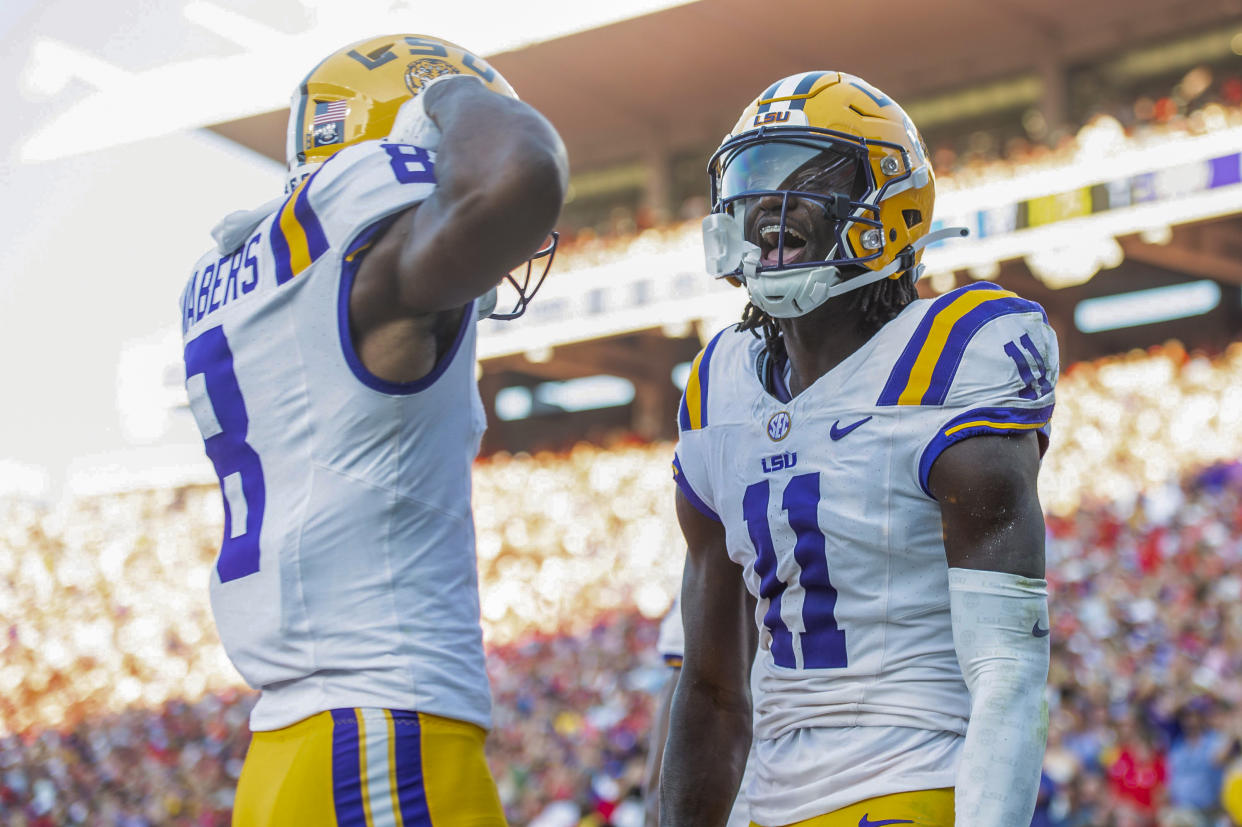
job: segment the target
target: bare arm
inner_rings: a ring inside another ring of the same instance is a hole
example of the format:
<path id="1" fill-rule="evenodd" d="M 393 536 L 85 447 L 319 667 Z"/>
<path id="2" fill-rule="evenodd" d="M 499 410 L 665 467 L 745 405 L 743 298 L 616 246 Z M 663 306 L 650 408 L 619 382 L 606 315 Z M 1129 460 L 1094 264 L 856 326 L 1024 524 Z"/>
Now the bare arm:
<path id="1" fill-rule="evenodd" d="M 1044 577 L 1044 520 L 1037 494 L 1037 480 L 1040 454 L 1036 436 L 1029 432 L 1020 436 L 982 436 L 964 440 L 946 449 L 934 463 L 928 479 L 929 488 L 940 504 L 946 556 L 950 567 L 1003 572 L 1035 578 Z"/>
<path id="2" fill-rule="evenodd" d="M 660 823 L 665 827 L 688 825 L 723 825 L 727 819 L 745 767 L 751 738 L 752 721 L 748 674 L 754 653 L 756 633 L 740 568 L 727 557 L 723 526 L 698 512 L 679 490 L 675 496 L 678 518 L 688 546 L 681 598 L 686 651 L 673 700 L 661 782 Z"/>
<path id="3" fill-rule="evenodd" d="M 568 181 L 567 161 L 562 141 L 547 120 L 529 105 L 493 92 L 476 81 L 452 81 L 429 87 L 424 107 L 443 135 L 435 165 L 436 187 L 430 198 L 401 215 L 361 265 L 354 291 L 368 291 L 377 300 L 395 304 L 407 316 L 455 309 L 491 289 L 504 275 L 539 249 L 558 218 Z"/>

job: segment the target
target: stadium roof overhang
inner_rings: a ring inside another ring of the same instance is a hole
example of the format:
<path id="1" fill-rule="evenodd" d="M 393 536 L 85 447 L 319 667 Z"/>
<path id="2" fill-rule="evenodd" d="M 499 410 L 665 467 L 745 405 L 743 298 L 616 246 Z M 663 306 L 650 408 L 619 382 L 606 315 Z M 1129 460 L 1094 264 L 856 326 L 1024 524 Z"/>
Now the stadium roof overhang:
<path id="1" fill-rule="evenodd" d="M 993 0 L 943 0 L 935 5 L 902 0 L 879 7 L 806 0 L 771 0 L 762 4 L 740 0 L 703 0 L 488 57 L 529 102 L 546 114 L 562 133 L 576 168 L 585 168 L 643 154 L 644 150 L 699 146 L 720 139 L 744 104 L 773 79 L 809 69 L 839 68 L 863 76 L 901 100 L 1023 73 L 1054 73 L 1066 65 L 1097 60 L 1118 50 L 1238 18 L 1238 9 L 1228 4 L 1188 4 L 1181 0 L 1046 0 L 1038 4 Z M 214 131 L 272 158 L 283 161 L 286 109 L 213 126 Z"/>
<path id="2" fill-rule="evenodd" d="M 927 100 L 944 93 L 1019 76 L 1055 79 L 1070 66 L 1150 59 L 1165 44 L 1241 21 L 1242 3 L 1187 4 L 1179 0 L 1048 0 L 1036 5 L 1014 0 L 947 0 L 934 6 L 899 0 L 878 13 L 834 3 L 841 15 L 820 0 L 772 0 L 761 5 L 732 0 L 700 1 L 488 57 L 528 101 L 548 116 L 564 136 L 574 169 L 587 170 L 716 142 L 733 123 L 742 106 L 771 80 L 811 68 L 840 68 L 861 75 L 905 102 Z M 1232 208 L 1161 223 L 1169 230 L 1163 238 L 1140 233 L 1146 224 L 1112 228 L 1107 237 L 1117 239 L 1137 286 L 1206 277 L 1224 284 L 1241 284 L 1242 217 Z M 637 321 L 602 337 L 569 333 L 555 340 L 557 358 L 548 364 L 518 349 L 481 354 L 491 370 L 547 379 L 589 375 L 606 364 L 619 375 L 646 375 L 621 363 L 639 340 L 671 336 L 660 319 L 647 329 Z M 1070 290 L 1049 290 L 1019 262 L 1028 251 L 1007 250 L 992 257 L 1005 262 L 1003 280 L 1041 300 L 1067 326 L 1078 297 L 1130 288 L 1125 279 L 1110 277 Z M 217 132 L 274 159 L 283 160 L 286 109 L 210 127 Z M 1094 354 L 1096 346 L 1084 341 L 1073 349 L 1082 359 Z M 950 270 L 970 271 L 971 262 L 960 262 Z M 624 321 L 625 313 L 611 311 L 608 319 Z M 665 364 L 645 371 L 664 374 Z M 547 297 L 540 308 L 556 307 Z"/>

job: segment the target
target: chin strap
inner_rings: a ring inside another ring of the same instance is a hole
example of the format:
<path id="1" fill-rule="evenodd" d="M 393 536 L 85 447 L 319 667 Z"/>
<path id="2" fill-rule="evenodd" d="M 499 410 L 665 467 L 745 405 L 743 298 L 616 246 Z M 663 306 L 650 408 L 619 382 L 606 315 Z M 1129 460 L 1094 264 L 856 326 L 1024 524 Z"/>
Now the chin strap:
<path id="1" fill-rule="evenodd" d="M 903 272 L 910 272 L 914 283 L 918 281 L 925 269 L 925 264 L 915 264 L 916 253 L 929 245 L 948 238 L 965 237 L 969 234 L 969 229 L 962 227 L 941 228 L 931 232 L 914 242 L 901 253 L 888 265 L 880 270 L 866 273 L 849 279 L 832 283 L 825 298 L 831 298 L 896 275 Z M 839 279 L 839 267 L 826 267 L 812 271 L 812 277 L 822 274 L 834 279 Z"/>
<path id="2" fill-rule="evenodd" d="M 706 270 L 715 278 L 730 278 L 740 274 L 744 280 L 753 278 L 757 275 L 761 252 L 758 246 L 745 240 L 744 234 L 733 216 L 723 213 L 712 213 L 703 219 L 703 236 Z M 824 277 L 824 282 L 831 285 L 825 299 L 853 290 L 906 271 L 910 272 L 915 282 L 921 277 L 925 265 L 914 263 L 915 255 L 926 246 L 948 238 L 968 236 L 969 230 L 963 227 L 951 227 L 933 231 L 912 243 L 886 267 L 844 280 L 840 279 L 840 267 L 830 266 L 809 270 L 805 268 L 790 268 L 774 272 L 773 276 L 791 276 L 809 273 L 815 277 Z"/>

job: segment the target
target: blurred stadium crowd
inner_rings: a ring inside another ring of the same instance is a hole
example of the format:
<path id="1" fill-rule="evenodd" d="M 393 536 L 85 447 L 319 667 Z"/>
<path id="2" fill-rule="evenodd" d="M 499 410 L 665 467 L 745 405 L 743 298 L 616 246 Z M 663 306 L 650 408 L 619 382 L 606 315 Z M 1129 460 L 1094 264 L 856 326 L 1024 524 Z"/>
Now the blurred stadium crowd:
<path id="1" fill-rule="evenodd" d="M 1241 341 L 1216 354 L 1189 353 L 1175 343 L 1069 367 L 1060 382 L 1052 443 L 1041 470 L 1053 628 L 1048 749 L 1034 825 L 1042 827 L 1242 827 L 1242 415 Z M 224 827 L 249 738 L 245 723 L 255 695 L 239 683 L 213 628 L 206 586 L 221 535 L 221 496 L 214 485 L 71 498 L 52 504 L 0 495 L 0 826 Z M 683 551 L 671 507 L 670 444 L 623 440 L 615 444 L 566 446 L 560 454 L 486 456 L 476 464 L 474 482 L 481 607 L 495 705 L 488 756 L 512 824 L 542 827 L 638 827 L 642 822 L 641 781 L 655 694 L 669 675 L 655 648 L 657 625 L 679 584 Z M 1191 137 L 1242 126 L 1242 76 L 1203 65 L 1165 86 L 1079 100 L 1072 128 L 1048 124 L 1036 107 L 1008 123 L 926 130 L 941 195 L 1137 148 L 1158 148 Z M 564 226 L 556 270 L 573 271 L 621 261 L 647 250 L 697 245 L 707 197 L 694 193 L 669 217 L 644 206 L 615 208 L 603 222 Z"/>
<path id="2" fill-rule="evenodd" d="M 1028 110 L 1022 118 L 1007 120 L 1004 125 L 964 132 L 957 128 L 945 136 L 927 133 L 939 195 L 1037 173 L 1051 167 L 1103 159 L 1123 149 L 1154 149 L 1183 139 L 1242 126 L 1242 76 L 1214 72 L 1205 65 L 1191 70 L 1171 89 L 1156 88 L 1125 101 L 1097 99 L 1076 127 L 1051 128 L 1037 109 Z M 689 195 L 680 205 L 676 216 L 664 217 L 645 207 L 615 209 L 603 224 L 565 228 L 558 251 L 558 272 L 609 264 L 652 246 L 680 246 L 699 243 L 701 219 L 708 210 L 705 171 L 702 194 Z"/>
<path id="3" fill-rule="evenodd" d="M 1125 144 L 1135 148 L 1156 147 L 1187 136 L 1196 136 L 1242 124 L 1242 76 L 1216 73 L 1204 65 L 1187 72 L 1173 88 L 1154 88 L 1132 99 L 1097 99 L 1077 129 L 1049 127 L 1038 110 L 1030 110 L 1009 130 L 979 130 L 951 140 L 932 141 L 932 159 L 941 192 L 1038 171 L 1042 167 L 1090 158 L 1101 158 Z"/>
<path id="4" fill-rule="evenodd" d="M 1231 414 L 1242 402 L 1242 343 L 1210 358 L 1171 345 L 1073 367 L 1061 381 L 1054 436 L 1040 482 L 1049 511 L 1048 554 L 1054 618 L 1050 737 L 1040 825 L 1204 825 L 1219 814 L 1222 790 L 1242 798 L 1242 463 L 1242 428 Z M 205 586 L 222 523 L 218 491 L 205 486 L 72 499 L 51 507 L 13 497 L 0 502 L 0 614 L 6 625 L 0 658 L 0 823 L 8 825 L 226 825 L 230 799 L 247 741 L 244 723 L 253 695 L 239 686 L 212 629 Z M 654 692 L 667 675 L 654 648 L 657 620 L 677 587 L 682 559 L 670 506 L 669 444 L 579 445 L 562 454 L 498 455 L 479 461 L 475 472 L 482 606 L 496 706 L 489 755 L 513 823 L 546 826 L 642 823 L 639 785 Z"/>

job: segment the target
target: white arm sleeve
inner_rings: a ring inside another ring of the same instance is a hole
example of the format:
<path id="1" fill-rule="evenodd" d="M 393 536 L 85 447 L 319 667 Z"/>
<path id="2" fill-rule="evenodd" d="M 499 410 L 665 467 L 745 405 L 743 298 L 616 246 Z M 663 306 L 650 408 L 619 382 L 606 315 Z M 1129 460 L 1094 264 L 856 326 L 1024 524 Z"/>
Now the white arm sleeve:
<path id="1" fill-rule="evenodd" d="M 1028 827 L 1035 807 L 1047 734 L 1047 710 L 1045 694 L 1050 652 L 1046 581 L 999 572 L 951 568 L 949 574 L 952 630 L 959 663 L 971 696 L 971 714 L 956 780 L 955 801 L 957 827 Z"/>

